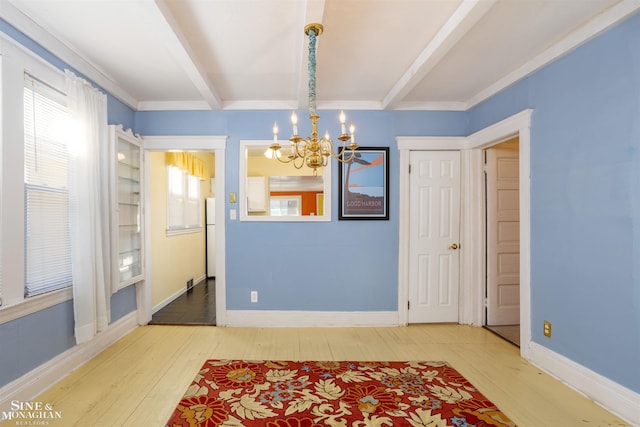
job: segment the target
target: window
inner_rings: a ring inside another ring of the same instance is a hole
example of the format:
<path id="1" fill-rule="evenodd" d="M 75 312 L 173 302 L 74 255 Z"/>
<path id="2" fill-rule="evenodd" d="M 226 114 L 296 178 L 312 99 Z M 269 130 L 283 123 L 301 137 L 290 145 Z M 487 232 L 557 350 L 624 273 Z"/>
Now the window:
<path id="1" fill-rule="evenodd" d="M 298 170 L 291 163 L 285 164 L 276 161 L 265 156 L 265 152 L 271 144 L 271 140 L 240 140 L 238 205 L 240 221 L 273 222 L 326 222 L 331 221 L 331 182 L 333 160 L 318 171 L 318 175 L 314 177 L 313 170 L 305 166 Z M 291 196 L 294 194 L 303 196 L 297 207 L 287 202 L 280 202 L 274 206 L 269 200 L 276 196 Z M 316 199 L 313 209 L 306 209 L 305 194 L 309 192 L 317 193 L 322 195 Z M 254 181 L 261 181 L 257 192 Z M 275 192 L 280 193 L 285 192 L 289 194 L 270 194 Z"/>
<path id="2" fill-rule="evenodd" d="M 25 74 L 24 99 L 24 180 L 25 202 L 25 297 L 33 296 L 70 286 L 72 282 L 71 267 L 71 247 L 69 213 L 69 185 L 68 170 L 69 162 L 68 149 L 63 130 L 67 120 L 67 116 L 64 95 L 29 76 Z"/>
<path id="3" fill-rule="evenodd" d="M 169 232 L 202 228 L 202 214 L 200 181 L 198 177 L 191 175 L 175 166 L 167 166 L 167 229 Z"/>
<path id="4" fill-rule="evenodd" d="M 301 196 L 270 196 L 270 216 L 297 216 L 301 215 Z"/>

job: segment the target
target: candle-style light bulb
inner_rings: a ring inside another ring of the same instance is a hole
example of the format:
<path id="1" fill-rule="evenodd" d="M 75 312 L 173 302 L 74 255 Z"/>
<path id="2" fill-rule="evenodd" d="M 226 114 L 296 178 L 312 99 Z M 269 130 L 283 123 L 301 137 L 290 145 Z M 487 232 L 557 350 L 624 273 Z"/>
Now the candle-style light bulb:
<path id="1" fill-rule="evenodd" d="M 293 134 L 296 135 L 298 134 L 298 126 L 297 128 L 298 119 L 296 114 L 295 111 L 293 111 L 291 116 L 291 120 L 293 127 Z"/>
<path id="2" fill-rule="evenodd" d="M 279 131 L 278 127 L 277 122 L 274 122 L 273 131 L 274 139 L 274 143 L 277 143 L 278 137 L 278 131 Z"/>
<path id="3" fill-rule="evenodd" d="M 324 139 L 327 141 L 330 141 L 330 136 L 328 131 L 325 131 Z"/>
<path id="4" fill-rule="evenodd" d="M 345 126 L 346 121 L 346 117 L 344 111 L 342 110 L 339 117 L 341 125 L 341 134 L 345 134 L 346 132 L 346 124 Z"/>
<path id="5" fill-rule="evenodd" d="M 355 127 L 353 123 L 350 124 L 350 129 L 351 139 L 352 143 L 355 143 Z"/>

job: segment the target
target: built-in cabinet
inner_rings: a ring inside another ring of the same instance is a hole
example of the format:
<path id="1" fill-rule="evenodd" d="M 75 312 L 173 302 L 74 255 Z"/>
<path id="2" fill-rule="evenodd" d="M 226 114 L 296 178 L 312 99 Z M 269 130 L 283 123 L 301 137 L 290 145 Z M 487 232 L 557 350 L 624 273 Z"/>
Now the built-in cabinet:
<path id="1" fill-rule="evenodd" d="M 113 198 L 113 203 L 116 208 L 114 231 L 117 252 L 119 287 L 122 288 L 142 280 L 144 272 L 143 264 L 144 260 L 143 251 L 143 225 L 144 217 L 142 208 L 143 196 L 142 141 L 141 137 L 133 135 L 131 130 L 124 131 L 121 125 L 109 125 L 111 143 L 114 149 L 114 178 L 115 184 Z"/>

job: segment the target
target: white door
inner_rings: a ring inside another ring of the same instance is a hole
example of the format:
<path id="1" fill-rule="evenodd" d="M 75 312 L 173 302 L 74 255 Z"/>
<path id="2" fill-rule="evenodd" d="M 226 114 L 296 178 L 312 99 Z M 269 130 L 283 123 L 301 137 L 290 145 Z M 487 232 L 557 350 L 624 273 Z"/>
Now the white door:
<path id="1" fill-rule="evenodd" d="M 410 156 L 411 171 L 410 176 L 410 211 L 409 302 L 408 323 L 458 322 L 459 261 L 460 181 L 460 153 L 456 151 L 411 151 Z"/>
<path id="2" fill-rule="evenodd" d="M 519 192 L 519 145 L 516 139 L 486 149 L 487 203 L 487 325 L 518 325 L 520 309 L 520 285 Z"/>

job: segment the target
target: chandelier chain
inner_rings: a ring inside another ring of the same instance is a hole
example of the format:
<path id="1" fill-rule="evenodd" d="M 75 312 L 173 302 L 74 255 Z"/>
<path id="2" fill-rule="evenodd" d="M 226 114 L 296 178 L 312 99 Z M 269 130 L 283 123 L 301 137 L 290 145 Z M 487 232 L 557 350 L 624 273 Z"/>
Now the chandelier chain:
<path id="1" fill-rule="evenodd" d="M 311 136 L 304 138 L 298 134 L 298 119 L 295 110 L 290 117 L 293 127 L 293 133 L 289 140 L 291 144 L 288 150 L 289 154 L 282 154 L 278 136 L 279 129 L 276 122 L 273 128 L 274 140 L 269 149 L 268 156 L 273 158 L 283 163 L 292 163 L 295 168 L 299 169 L 306 165 L 313 170 L 314 175 L 318 174 L 317 169 L 326 166 L 332 157 L 342 163 L 350 163 L 355 159 L 358 146 L 355 142 L 355 128 L 352 123 L 349 128 L 350 134 L 346 131 L 346 118 L 343 110 L 339 113 L 341 132 L 337 138 L 343 144 L 337 151 L 327 131 L 323 137 L 318 137 L 317 123 L 320 117 L 317 113 L 316 100 L 316 46 L 317 38 L 323 31 L 322 24 L 308 24 L 305 28 L 305 33 L 309 38 L 308 64 L 309 112 L 309 118 L 311 122 Z"/>
<path id="2" fill-rule="evenodd" d="M 309 80 L 308 84 L 309 90 L 309 113 L 312 117 L 316 115 L 316 33 L 314 29 L 310 29 L 308 36 L 309 36 L 308 70 L 309 76 Z"/>

